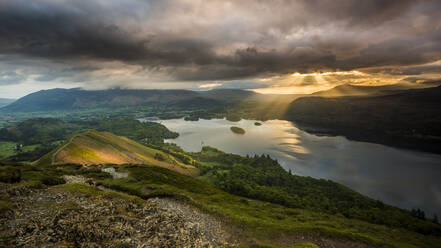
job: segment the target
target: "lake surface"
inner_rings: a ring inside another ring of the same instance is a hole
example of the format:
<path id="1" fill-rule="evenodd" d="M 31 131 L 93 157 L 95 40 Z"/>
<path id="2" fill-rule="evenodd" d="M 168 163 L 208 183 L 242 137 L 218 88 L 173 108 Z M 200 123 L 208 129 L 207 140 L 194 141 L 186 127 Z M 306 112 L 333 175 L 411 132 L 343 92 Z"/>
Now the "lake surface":
<path id="1" fill-rule="evenodd" d="M 232 122 L 222 119 L 191 121 L 180 119 L 156 121 L 181 134 L 178 138 L 166 141 L 175 143 L 186 151 L 193 152 L 200 151 L 203 145 L 213 146 L 223 151 L 242 155 L 267 154 L 277 159 L 286 170 L 290 169 L 298 175 L 330 179 L 345 185 L 361 193 L 390 204 L 404 208 L 421 208 L 432 216 L 434 212 L 441 216 L 441 155 L 432 154 L 389 147 L 371 143 L 352 141 L 340 136 L 317 136 L 303 131 L 295 127 L 293 123 L 287 121 L 273 120 L 262 122 L 262 126 L 254 126 L 255 120 L 242 120 L 238 122 Z M 239 126 L 247 132 L 243 135 L 233 133 L 230 129 L 231 126 Z"/>

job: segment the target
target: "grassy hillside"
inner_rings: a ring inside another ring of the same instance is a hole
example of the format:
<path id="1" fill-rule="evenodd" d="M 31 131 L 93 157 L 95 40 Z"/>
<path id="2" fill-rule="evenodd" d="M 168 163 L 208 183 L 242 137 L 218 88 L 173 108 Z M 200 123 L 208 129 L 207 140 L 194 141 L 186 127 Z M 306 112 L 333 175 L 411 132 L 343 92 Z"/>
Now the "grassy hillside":
<path id="1" fill-rule="evenodd" d="M 74 135 L 61 145 L 35 162 L 36 166 L 43 164 L 81 164 L 85 165 L 100 164 L 149 164 L 167 168 L 178 171 L 184 174 L 190 174 L 195 172 L 194 167 L 180 162 L 173 157 L 161 151 L 147 147 L 125 137 L 115 135 L 108 132 L 100 132 L 92 130 L 83 133 Z"/>
<path id="2" fill-rule="evenodd" d="M 293 175 L 282 168 L 277 161 L 267 156 L 244 157 L 232 154 L 228 154 L 211 147 L 204 147 L 201 152 L 190 154 L 194 160 L 198 161 L 198 167 L 200 171 L 200 179 L 232 194 L 282 205 L 288 207 L 306 209 L 319 212 L 337 215 L 342 215 L 348 218 L 362 220 L 372 223 L 385 225 L 398 228 L 402 228 L 421 233 L 441 236 L 441 226 L 420 218 L 413 216 L 411 212 L 391 206 L 365 196 L 333 181 Z"/>
<path id="3" fill-rule="evenodd" d="M 218 218 L 228 225 L 244 247 L 301 247 L 306 242 L 315 244 L 322 248 L 333 247 L 406 247 L 410 248 L 425 247 L 441 247 L 440 238 L 428 235 L 422 235 L 399 228 L 391 228 L 353 219 L 349 219 L 339 215 L 335 215 L 296 208 L 290 208 L 271 203 L 244 198 L 230 194 L 218 189 L 203 181 L 161 167 L 146 165 L 112 165 L 117 171 L 128 172 L 129 178 L 114 179 L 108 174 L 100 171 L 97 166 L 84 167 L 72 164 L 67 164 L 61 167 L 57 165 L 43 164 L 36 166 L 0 162 L 0 179 L 13 178 L 16 184 L 28 185 L 37 188 L 49 187 L 54 190 L 85 194 L 91 197 L 106 197 L 107 192 L 82 184 L 63 184 L 62 175 L 72 175 L 83 176 L 95 181 L 97 185 L 102 186 L 144 199 L 155 197 L 170 197 L 194 206 Z M 15 208 L 5 199 L 1 199 L 0 206 L 2 211 L 7 211 Z"/>
<path id="4" fill-rule="evenodd" d="M 178 134 L 169 130 L 164 126 L 158 123 L 150 122 L 140 122 L 136 120 L 121 118 L 101 120 L 81 121 L 77 121 L 67 122 L 59 119 L 49 118 L 32 118 L 6 128 L 0 129 L 0 159 L 5 159 L 15 161 L 32 161 L 39 158 L 53 149 L 58 145 L 67 139 L 71 135 L 93 129 L 100 131 L 107 131 L 139 141 L 154 143 L 161 143 L 164 138 L 176 138 Z M 22 144 L 23 148 L 19 151 L 14 151 L 13 148 L 16 144 Z"/>
<path id="5" fill-rule="evenodd" d="M 325 129 L 329 133 L 333 133 L 346 136 L 353 139 L 427 151 L 441 153 L 441 86 L 433 88 L 410 90 L 394 95 L 371 97 L 342 97 L 332 98 L 310 97 L 301 98 L 292 102 L 285 114 L 284 118 L 295 122 L 301 126 Z"/>

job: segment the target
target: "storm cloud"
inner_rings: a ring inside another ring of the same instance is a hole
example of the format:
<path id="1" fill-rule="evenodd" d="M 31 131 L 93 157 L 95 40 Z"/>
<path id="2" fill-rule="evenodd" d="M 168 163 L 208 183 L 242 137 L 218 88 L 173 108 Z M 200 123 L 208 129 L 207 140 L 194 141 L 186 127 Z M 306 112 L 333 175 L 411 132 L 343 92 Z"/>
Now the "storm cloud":
<path id="1" fill-rule="evenodd" d="M 284 0 L 262 1 L 255 0 L 231 1 L 203 1 L 167 0 L 163 1 L 135 0 L 120 1 L 80 0 L 76 1 L 60 0 L 0 0 L 0 64 L 6 63 L 12 59 L 17 63 L 26 63 L 26 66 L 38 68 L 40 64 L 49 65 L 38 69 L 36 81 L 49 81 L 62 78 L 66 81 L 95 81 L 98 71 L 102 72 L 116 70 L 114 64 L 123 65 L 130 75 L 144 78 L 146 83 L 230 80 L 254 79 L 296 73 L 305 73 L 329 71 L 346 71 L 380 67 L 414 66 L 441 60 L 441 2 L 436 0 L 391 0 L 387 1 L 373 0 L 304 0 L 292 1 Z M 11 72 L 3 71 L 4 75 L 20 78 Z M 382 70 L 383 73 L 397 73 L 392 70 Z M 21 77 L 30 76 L 22 72 Z"/>

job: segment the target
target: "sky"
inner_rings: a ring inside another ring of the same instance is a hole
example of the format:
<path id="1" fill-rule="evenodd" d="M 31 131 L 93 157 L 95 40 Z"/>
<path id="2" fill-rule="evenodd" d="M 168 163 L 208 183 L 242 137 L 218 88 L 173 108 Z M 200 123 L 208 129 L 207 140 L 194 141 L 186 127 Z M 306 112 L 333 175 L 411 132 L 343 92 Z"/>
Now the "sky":
<path id="1" fill-rule="evenodd" d="M 248 89 L 263 93 L 309 93 L 347 83 L 362 85 L 378 85 L 402 82 L 417 83 L 441 79 L 441 0 L 429 0 L 245 0 L 237 1 L 215 0 L 123 0 L 0 0 L 0 97 L 17 98 L 41 89 L 82 87 L 86 89 L 127 88 L 144 88 L 207 90 L 215 88 L 229 88 Z"/>

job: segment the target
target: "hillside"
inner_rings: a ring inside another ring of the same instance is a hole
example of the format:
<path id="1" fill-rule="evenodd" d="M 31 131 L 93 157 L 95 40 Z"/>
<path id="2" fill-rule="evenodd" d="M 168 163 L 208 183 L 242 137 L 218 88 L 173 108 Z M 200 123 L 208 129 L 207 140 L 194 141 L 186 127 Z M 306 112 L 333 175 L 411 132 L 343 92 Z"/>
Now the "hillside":
<path id="1" fill-rule="evenodd" d="M 393 95 L 366 97 L 339 97 L 335 98 L 307 97 L 298 99 L 292 102 L 285 114 L 284 118 L 295 122 L 303 128 L 314 132 L 318 128 L 328 133 L 343 135 L 356 140 L 366 141 L 391 145 L 401 147 L 441 153 L 441 86 L 432 88 L 408 90 Z"/>
<path id="2" fill-rule="evenodd" d="M 136 142 L 125 137 L 115 135 L 108 132 L 99 132 L 94 130 L 74 135 L 58 147 L 35 162 L 33 163 L 37 166 L 43 164 L 80 164 L 84 165 L 101 164 L 149 164 L 166 168 L 177 171 L 184 174 L 191 174 L 196 169 L 192 166 L 183 164 L 172 157 L 158 150 L 144 146 Z"/>
<path id="3" fill-rule="evenodd" d="M 225 242 L 232 244 L 239 244 L 243 247 L 295 247 L 322 248 L 339 247 L 343 248 L 392 247 L 440 247 L 439 237 L 419 234 L 402 228 L 390 228 L 386 226 L 344 217 L 340 214 L 329 214 L 325 212 L 286 207 L 261 200 L 240 197 L 221 190 L 203 181 L 162 167 L 146 165 L 96 165 L 84 166 L 73 164 L 55 165 L 44 163 L 34 166 L 26 164 L 0 163 L 0 220 L 1 245 L 10 246 L 22 245 L 25 239 L 28 244 L 74 246 L 90 244 L 106 247 L 131 247 L 136 244 L 160 244 L 166 247 L 175 247 L 193 242 L 194 247 L 207 247 L 200 240 L 211 243 L 215 247 L 230 247 Z M 205 149 L 201 157 L 205 162 L 210 156 L 214 164 L 224 164 L 218 159 L 246 162 L 249 158 L 223 154 L 211 149 Z M 125 178 L 114 178 L 103 170 L 105 168 L 128 174 Z M 415 224 L 425 223 L 427 227 L 420 230 L 430 230 L 430 221 L 414 220 Z M 314 183 L 304 184 L 300 179 L 298 186 L 315 189 Z M 262 163 L 259 167 L 259 171 L 274 167 Z M 266 158 L 253 158 L 250 162 L 266 161 L 270 161 Z M 244 187 L 250 187 L 248 179 Z M 333 184 L 323 181 L 324 186 Z M 304 178 L 312 183 L 313 179 Z M 219 176 L 223 173 L 211 173 Z M 276 195 L 273 190 L 269 195 Z M 308 199 L 314 199 L 312 194 Z"/>
<path id="4" fill-rule="evenodd" d="M 0 98 L 0 108 L 8 105 L 14 102 L 15 100 L 16 102 L 16 99 L 2 98 Z"/>
<path id="5" fill-rule="evenodd" d="M 0 109 L 5 112 L 27 112 L 72 110 L 96 108 L 104 108 L 127 107 L 154 105 L 166 105 L 171 104 L 178 107 L 182 101 L 183 106 L 197 104 L 206 99 L 204 104 L 198 104 L 198 108 L 217 107 L 220 103 L 224 104 L 241 100 L 257 93 L 241 90 L 215 90 L 204 92 L 200 92 L 185 90 L 146 90 L 138 89 L 134 90 L 124 89 L 94 90 L 84 90 L 77 88 L 72 89 L 56 89 L 44 90 L 29 94 L 17 100 L 11 104 Z"/>
<path id="6" fill-rule="evenodd" d="M 400 83 L 380 86 L 363 86 L 347 84 L 340 85 L 328 90 L 321 91 L 311 94 L 311 96 L 328 97 L 354 96 L 371 96 L 388 95 L 396 93 L 399 91 L 421 88 L 426 88 L 438 86 L 437 84 L 421 84 L 405 82 Z"/>
<path id="7" fill-rule="evenodd" d="M 71 135 L 83 132 L 87 130 L 94 129 L 100 131 L 105 131 L 114 133 L 117 135 L 124 136 L 139 142 L 160 143 L 166 138 L 176 138 L 178 134 L 169 130 L 164 126 L 158 123 L 152 122 L 141 122 L 131 119 L 121 118 L 102 120 L 78 121 L 67 122 L 59 119 L 49 118 L 31 118 L 5 128 L 0 128 L 0 146 L 3 150 L 0 153 L 0 159 L 14 161 L 33 161 L 39 158 L 53 149 L 65 140 Z M 20 151 L 14 150 L 13 147 L 20 144 L 23 146 Z"/>

